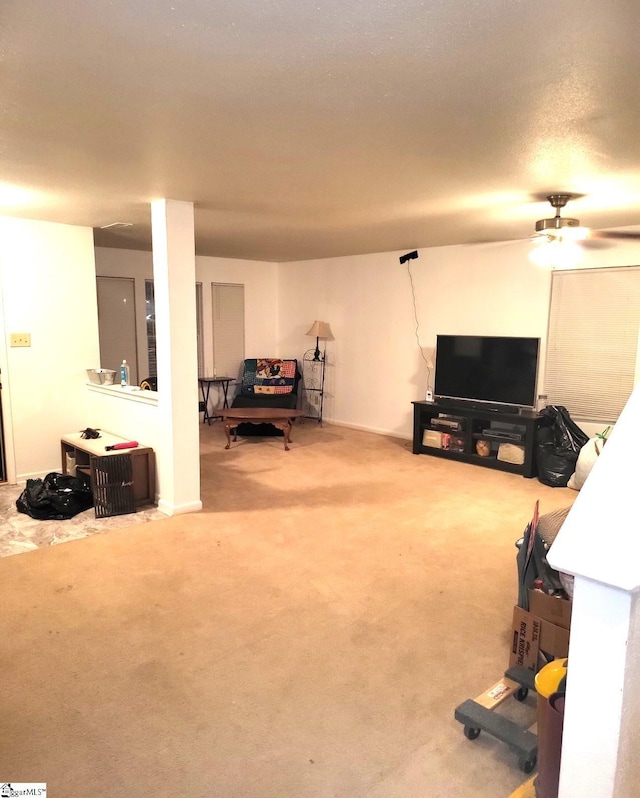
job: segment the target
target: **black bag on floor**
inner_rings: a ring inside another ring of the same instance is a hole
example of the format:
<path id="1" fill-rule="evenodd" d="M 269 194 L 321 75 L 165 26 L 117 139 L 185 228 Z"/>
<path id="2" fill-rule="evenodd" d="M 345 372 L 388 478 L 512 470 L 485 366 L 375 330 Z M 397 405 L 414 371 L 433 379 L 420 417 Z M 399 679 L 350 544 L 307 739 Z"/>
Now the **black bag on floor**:
<path id="1" fill-rule="evenodd" d="M 588 442 L 588 437 L 575 423 L 571 418 L 566 408 L 562 406 L 549 405 L 541 411 L 541 420 L 537 435 L 536 459 L 539 481 L 551 487 L 566 487 L 568 482 L 574 472 L 580 449 Z"/>
<path id="2" fill-rule="evenodd" d="M 16 505 L 18 511 L 40 520 L 63 520 L 68 519 L 93 506 L 93 499 L 90 487 L 83 479 L 74 476 L 51 472 L 42 479 L 27 479 L 25 488 L 17 500 Z"/>

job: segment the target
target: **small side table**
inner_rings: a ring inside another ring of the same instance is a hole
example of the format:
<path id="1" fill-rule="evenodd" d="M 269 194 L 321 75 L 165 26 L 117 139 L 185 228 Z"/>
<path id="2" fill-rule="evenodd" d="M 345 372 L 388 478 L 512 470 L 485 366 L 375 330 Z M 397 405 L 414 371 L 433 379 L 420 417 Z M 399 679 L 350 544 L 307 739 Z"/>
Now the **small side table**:
<path id="1" fill-rule="evenodd" d="M 221 385 L 223 392 L 223 408 L 228 408 L 228 389 L 230 384 L 234 378 L 225 376 L 219 377 L 215 376 L 213 377 L 199 377 L 198 380 L 202 397 L 203 409 L 203 423 L 210 424 L 212 418 L 218 418 L 221 416 L 210 415 L 208 409 L 209 397 L 211 385 Z"/>

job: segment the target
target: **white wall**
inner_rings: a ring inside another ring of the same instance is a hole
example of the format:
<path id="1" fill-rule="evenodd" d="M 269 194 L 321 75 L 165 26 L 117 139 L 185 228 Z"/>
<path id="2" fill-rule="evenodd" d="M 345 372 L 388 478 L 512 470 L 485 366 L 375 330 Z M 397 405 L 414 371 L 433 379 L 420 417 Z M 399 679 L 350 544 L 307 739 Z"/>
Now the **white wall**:
<path id="1" fill-rule="evenodd" d="M 205 371 L 211 374 L 213 345 L 212 328 L 212 283 L 232 283 L 244 285 L 245 312 L 245 357 L 285 356 L 278 349 L 278 264 L 269 262 L 196 256 L 196 276 L 198 281 L 203 283 L 203 304 Z"/>
<path id="2" fill-rule="evenodd" d="M 213 336 L 212 331 L 212 283 L 232 283 L 244 285 L 245 309 L 245 357 L 290 356 L 278 346 L 278 265 L 274 263 L 246 260 L 196 256 L 196 281 L 202 283 L 203 299 L 203 339 L 205 375 L 212 373 Z M 148 365 L 145 318 L 146 313 L 144 280 L 153 278 L 152 252 L 97 247 L 95 252 L 96 272 L 99 276 L 128 277 L 135 279 L 137 330 L 137 343 L 140 374 L 148 372 Z M 217 389 L 212 385 L 210 403 L 215 406 L 222 398 L 214 396 Z"/>
<path id="3" fill-rule="evenodd" d="M 324 399 L 326 420 L 408 438 L 412 437 L 412 400 L 424 399 L 427 382 L 427 368 L 417 343 L 412 288 L 406 265 L 399 265 L 399 252 L 367 255 L 280 265 L 281 347 L 308 349 L 310 340 L 303 335 L 316 317 L 330 323 L 336 340 L 327 344 L 327 394 Z M 550 274 L 532 266 L 525 255 L 525 245 L 518 243 L 507 246 L 447 247 L 419 250 L 419 258 L 409 262 L 415 292 L 420 344 L 424 349 L 434 348 L 437 333 L 546 336 Z"/>
<path id="4" fill-rule="evenodd" d="M 86 370 L 97 363 L 99 353 L 93 231 L 88 228 L 4 217 L 0 217 L 0 277 L 2 289 L 2 323 L 0 327 L 0 352 L 9 483 L 61 470 L 59 438 L 62 434 L 81 430 L 90 424 L 87 412 Z M 28 348 L 9 348 L 9 337 L 11 332 L 29 332 L 32 345 Z"/>
<path id="5" fill-rule="evenodd" d="M 397 252 L 281 264 L 207 257 L 196 257 L 196 276 L 203 283 L 205 368 L 211 364 L 211 282 L 233 282 L 245 285 L 246 357 L 272 355 L 299 358 L 316 343 L 304 334 L 316 318 L 330 323 L 336 340 L 327 343 L 325 417 L 331 421 L 411 438 L 413 400 L 423 398 L 426 385 L 426 367 L 416 343 L 412 293 L 406 265 L 400 266 Z M 144 319 L 144 279 L 153 277 L 151 252 L 102 248 L 94 249 L 91 229 L 3 217 L 1 221 L 0 272 L 3 293 L 0 348 L 10 482 L 59 468 L 58 435 L 90 425 L 84 369 L 98 364 L 99 354 L 94 275 L 135 277 L 138 317 Z M 529 263 L 527 242 L 422 249 L 409 264 L 414 280 L 421 346 L 432 347 L 439 332 L 546 336 L 550 275 Z M 587 251 L 582 266 L 637 265 L 640 261 L 640 245 L 620 242 L 608 249 Z M 10 332 L 31 332 L 32 348 L 12 349 L 5 340 Z M 147 357 L 144 324 L 139 324 L 139 356 Z M 113 410 L 115 426 L 120 427 L 119 410 Z M 589 435 L 600 428 L 583 425 Z"/>
<path id="6" fill-rule="evenodd" d="M 159 415 L 156 392 L 137 392 L 143 395 L 116 395 L 116 390 L 98 387 L 87 387 L 88 399 L 88 415 L 91 421 L 86 426 L 98 428 L 129 440 L 137 440 L 141 445 L 150 446 L 157 452 L 162 449 L 164 430 L 158 420 Z"/>
<path id="7" fill-rule="evenodd" d="M 324 415 L 327 421 L 410 438 L 412 433 L 412 401 L 424 399 L 427 382 L 427 368 L 417 343 L 411 283 L 406 265 L 398 264 L 403 251 L 281 264 L 279 276 L 280 348 L 290 353 L 297 351 L 299 356 L 313 344 L 304 334 L 315 318 L 329 322 L 336 340 L 327 344 L 327 367 Z M 544 356 L 550 296 L 551 273 L 533 265 L 529 259 L 529 241 L 419 249 L 419 258 L 408 263 L 413 278 L 421 348 L 434 348 L 437 333 L 535 336 L 543 339 L 538 390 L 543 394 Z M 634 265 L 640 262 L 640 245 L 622 242 L 610 248 L 586 251 L 581 267 Z M 583 424 L 586 433 L 591 435 L 602 429 L 604 425 Z"/>

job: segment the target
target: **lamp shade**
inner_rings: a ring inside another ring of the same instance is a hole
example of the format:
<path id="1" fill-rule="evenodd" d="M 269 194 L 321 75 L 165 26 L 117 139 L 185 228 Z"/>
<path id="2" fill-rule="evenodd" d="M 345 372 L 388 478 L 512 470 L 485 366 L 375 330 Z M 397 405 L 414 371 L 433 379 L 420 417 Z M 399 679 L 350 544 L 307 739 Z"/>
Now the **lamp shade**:
<path id="1" fill-rule="evenodd" d="M 334 337 L 331 331 L 329 323 L 316 320 L 306 334 L 306 335 L 326 340 L 334 340 Z"/>

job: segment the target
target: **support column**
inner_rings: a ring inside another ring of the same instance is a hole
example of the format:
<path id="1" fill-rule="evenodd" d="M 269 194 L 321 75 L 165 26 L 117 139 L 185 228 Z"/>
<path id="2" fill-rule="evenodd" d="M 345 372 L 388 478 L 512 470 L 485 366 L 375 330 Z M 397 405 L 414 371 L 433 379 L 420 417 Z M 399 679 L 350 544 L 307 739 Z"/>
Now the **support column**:
<path id="1" fill-rule="evenodd" d="M 159 422 L 164 432 L 162 448 L 157 454 L 159 488 L 158 508 L 168 515 L 202 510 L 200 488 L 197 341 L 195 285 L 195 244 L 193 203 L 166 199 L 153 201 L 151 205 L 158 383 Z"/>
<path id="2" fill-rule="evenodd" d="M 640 615 L 638 609 L 640 590 L 640 536 L 638 532 L 638 505 L 637 464 L 640 445 L 640 386 L 636 386 L 548 554 L 548 560 L 552 567 L 575 576 L 559 792 L 560 798 L 627 798 L 636 795 L 640 781 L 640 762 L 637 755 L 638 730 L 640 726 Z"/>

